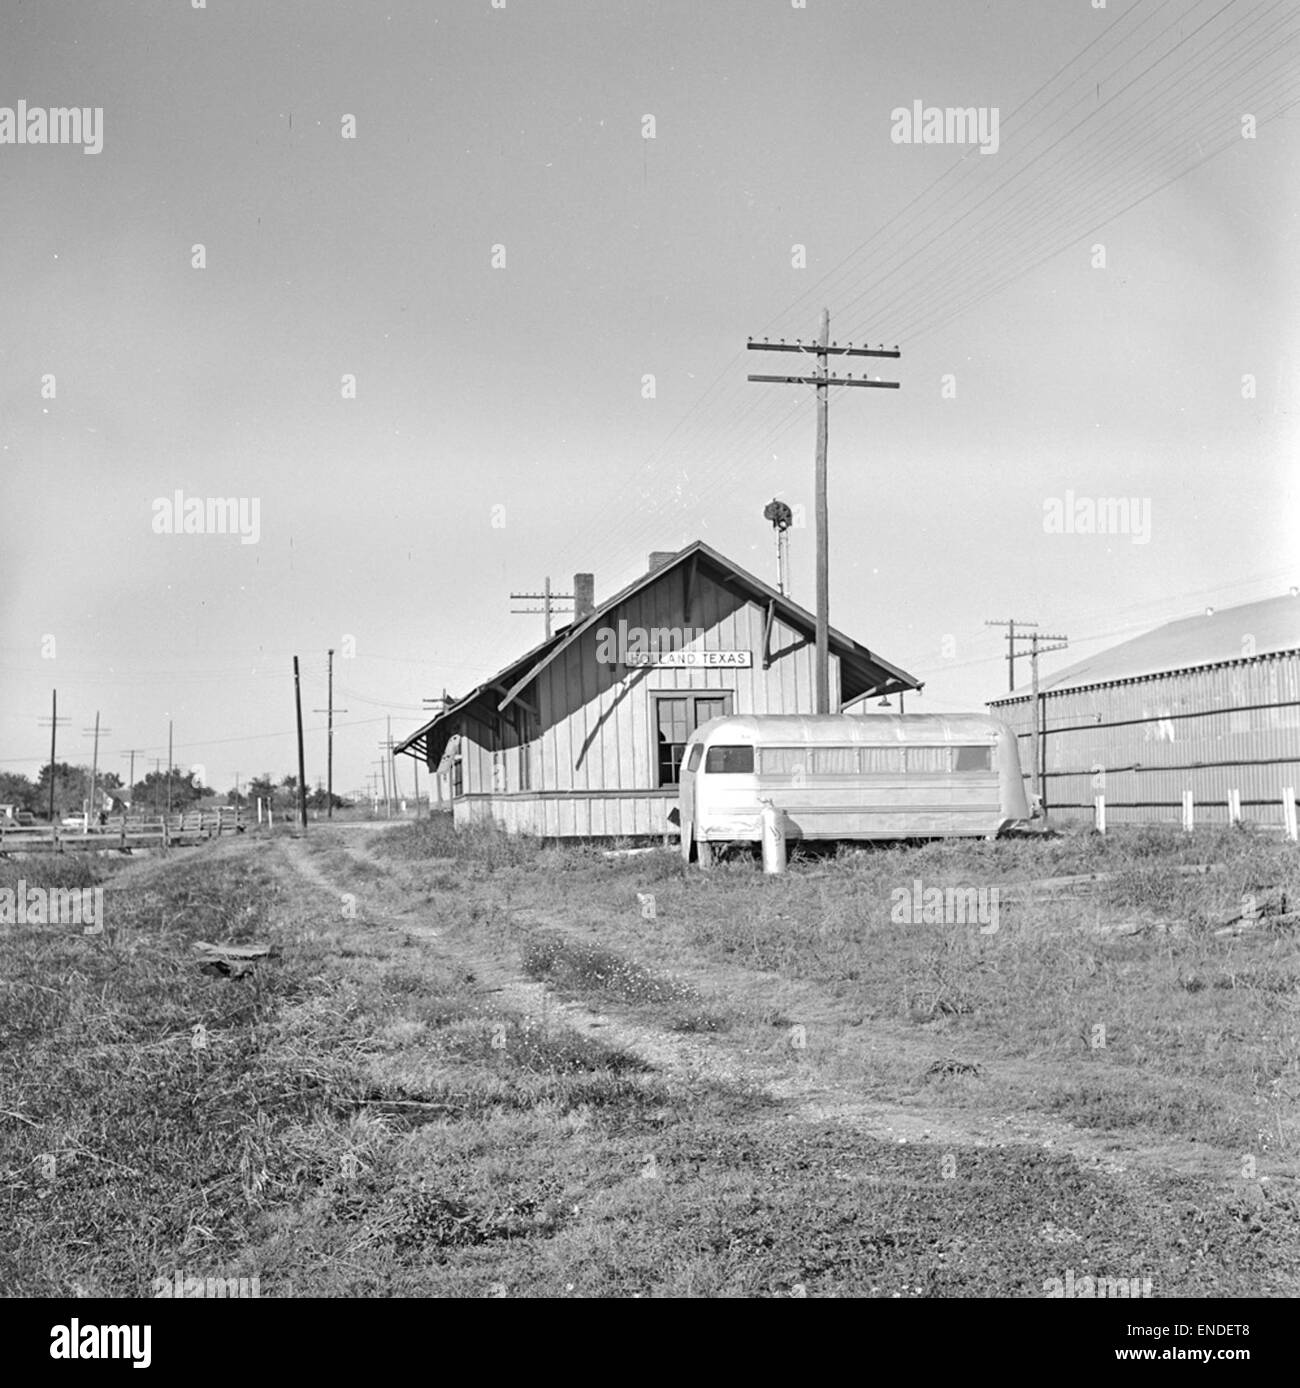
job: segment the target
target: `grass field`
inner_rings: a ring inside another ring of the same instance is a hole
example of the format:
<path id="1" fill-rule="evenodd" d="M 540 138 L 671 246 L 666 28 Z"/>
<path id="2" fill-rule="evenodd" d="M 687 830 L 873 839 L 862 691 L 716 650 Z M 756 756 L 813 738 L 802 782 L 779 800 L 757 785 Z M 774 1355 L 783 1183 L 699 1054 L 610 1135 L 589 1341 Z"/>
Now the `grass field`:
<path id="1" fill-rule="evenodd" d="M 1300 1289 L 1298 1142 L 1300 947 L 1286 915 L 1300 899 L 1296 846 L 1246 833 L 1089 835 L 1042 842 L 947 844 L 796 860 L 785 878 L 764 878 L 749 859 L 688 873 L 671 852 L 608 859 L 592 848 L 553 849 L 485 829 L 459 834 L 439 818 L 392 827 L 312 825 L 307 838 L 256 836 L 124 867 L 70 858 L 0 862 L 0 886 L 105 885 L 105 934 L 5 924 L 0 1004 L 0 1295 L 150 1295 L 156 1278 L 256 1278 L 260 1295 L 664 1296 L 668 1295 L 1039 1296 L 1064 1275 L 1148 1279 L 1152 1295 L 1295 1295 Z M 935 888 L 976 888 L 997 911 L 978 920 L 899 920 L 900 904 Z M 195 941 L 273 944 L 279 952 L 239 978 L 201 972 Z M 1060 889 L 1031 884 L 1082 872 L 1109 877 Z M 1244 897 L 1261 905 L 1258 922 L 1235 928 Z"/>

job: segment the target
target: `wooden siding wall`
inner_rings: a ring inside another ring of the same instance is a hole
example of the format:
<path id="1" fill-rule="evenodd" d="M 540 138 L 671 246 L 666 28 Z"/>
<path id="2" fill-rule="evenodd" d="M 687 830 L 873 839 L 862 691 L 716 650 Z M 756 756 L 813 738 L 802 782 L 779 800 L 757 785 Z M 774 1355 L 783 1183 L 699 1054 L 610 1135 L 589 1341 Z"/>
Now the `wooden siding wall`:
<path id="1" fill-rule="evenodd" d="M 1183 790 L 1193 790 L 1198 822 L 1226 823 L 1228 790 L 1241 791 L 1244 820 L 1265 824 L 1282 823 L 1281 790 L 1288 785 L 1300 790 L 1300 655 L 1258 657 L 1224 666 L 1045 696 L 1047 799 L 1049 811 L 1060 819 L 1090 819 L 1097 789 L 1105 793 L 1108 819 L 1118 822 L 1180 822 Z M 989 707 L 1017 732 L 1025 777 L 1030 769 L 1031 701 Z M 1104 768 L 1104 781 L 1094 788 L 1094 767 Z"/>
<path id="2" fill-rule="evenodd" d="M 520 747 L 511 730 L 495 731 L 487 708 L 480 717 L 462 715 L 460 750 L 464 759 L 464 794 L 494 796 L 458 809 L 458 822 L 493 815 L 517 828 L 552 836 L 622 836 L 676 833 L 664 820 L 677 794 L 655 789 L 655 732 L 652 693 L 733 691 L 735 714 L 809 713 L 815 705 L 815 644 L 777 618 L 771 633 L 772 666 L 762 669 L 766 608 L 699 571 L 694 582 L 691 613 L 685 611 L 686 573 L 679 568 L 631 598 L 553 660 L 522 696 L 539 710 L 538 735 L 529 747 Z M 703 642 L 690 642 L 691 649 L 751 651 L 754 664 L 748 669 L 629 668 L 597 661 L 599 631 L 607 626 L 617 634 L 621 620 L 631 629 L 704 628 Z M 531 795 L 516 801 L 497 801 L 495 796 L 520 793 L 520 757 L 532 755 Z M 831 652 L 831 707 L 838 707 L 840 684 L 839 658 Z M 493 783 L 493 753 L 503 753 L 506 783 Z M 572 798 L 554 796 L 554 792 L 572 792 Z"/>

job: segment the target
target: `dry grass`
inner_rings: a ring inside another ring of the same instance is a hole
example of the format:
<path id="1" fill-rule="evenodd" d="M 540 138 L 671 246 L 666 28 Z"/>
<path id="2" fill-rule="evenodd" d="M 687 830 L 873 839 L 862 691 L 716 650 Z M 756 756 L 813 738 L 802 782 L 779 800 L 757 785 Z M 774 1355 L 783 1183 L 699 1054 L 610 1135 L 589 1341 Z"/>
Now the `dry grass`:
<path id="1" fill-rule="evenodd" d="M 670 854 L 614 860 L 426 822 L 386 834 L 377 870 L 319 836 L 316 862 L 356 895 L 355 919 L 341 913 L 337 896 L 292 876 L 274 839 L 179 856 L 151 878 L 109 887 L 105 937 L 7 927 L 0 1003 L 0 1293 L 146 1295 L 155 1276 L 259 1277 L 263 1295 L 1042 1295 L 1044 1280 L 1064 1273 L 1152 1277 L 1157 1295 L 1295 1294 L 1297 1209 L 1285 1186 L 1156 1175 L 1107 1176 L 1035 1149 L 882 1143 L 836 1123 L 798 1122 L 748 1084 L 707 1082 L 511 1011 L 465 960 L 483 953 L 653 1030 L 712 1017 L 726 1030 L 691 1043 L 763 1051 L 806 1016 L 813 1039 L 797 1061 L 816 1082 L 859 1082 L 936 1104 L 1032 1107 L 1147 1137 L 1233 1141 L 1236 1152 L 1293 1153 L 1295 948 L 1291 935 L 1263 927 L 1232 941 L 1213 936 L 1210 916 L 1249 886 L 1277 880 L 1299 896 L 1294 850 L 1233 835 L 1172 842 L 959 845 L 818 859 L 773 882 L 745 862 L 688 875 Z M 960 926 L 898 926 L 889 920 L 890 890 L 913 880 L 998 885 L 1099 868 L 1120 875 L 1085 901 L 1005 899 L 996 935 Z M 196 939 L 273 941 L 282 954 L 242 982 L 199 974 L 190 945 Z M 1096 922 L 1145 913 L 1185 917 L 1186 934 L 1097 935 Z M 40 864 L 51 885 L 90 885 L 103 868 L 69 859 Z M 947 1065 L 920 1067 L 890 1037 L 930 1037 Z M 1190 883 L 1168 867 L 1212 854 L 1228 872 Z M 416 939 L 403 926 L 413 909 L 440 934 Z M 637 908 L 646 892 L 656 899 L 652 921 Z"/>

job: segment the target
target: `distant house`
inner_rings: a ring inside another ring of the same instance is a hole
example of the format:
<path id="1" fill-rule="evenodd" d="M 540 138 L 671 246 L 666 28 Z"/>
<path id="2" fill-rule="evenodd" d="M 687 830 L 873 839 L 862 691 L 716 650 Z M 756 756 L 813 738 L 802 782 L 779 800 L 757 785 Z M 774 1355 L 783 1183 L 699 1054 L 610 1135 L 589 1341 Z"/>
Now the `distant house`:
<path id="1" fill-rule="evenodd" d="M 1096 794 L 1104 794 L 1108 821 L 1180 821 L 1184 792 L 1193 792 L 1196 822 L 1226 822 L 1230 791 L 1240 792 L 1243 819 L 1266 824 L 1283 823 L 1282 794 L 1285 787 L 1300 788 L 1300 597 L 1293 594 L 1173 621 L 1040 680 L 1039 747 L 1046 804 L 1053 817 L 1066 820 L 1091 818 Z M 1022 688 L 987 705 L 992 713 L 1012 726 L 1021 739 L 1021 764 L 1028 775 L 1033 759 L 1034 710 L 1030 691 Z"/>
<path id="2" fill-rule="evenodd" d="M 699 540 L 676 553 L 652 553 L 647 573 L 598 606 L 591 575 L 575 575 L 575 620 L 460 699 L 454 699 L 395 748 L 426 763 L 459 824 L 492 817 L 508 828 L 549 838 L 647 836 L 675 833 L 678 773 L 683 747 L 696 726 L 725 714 L 808 713 L 815 711 L 815 616 Z M 829 644 L 832 712 L 863 699 L 921 688 L 918 681 L 868 648 L 832 629 Z"/>

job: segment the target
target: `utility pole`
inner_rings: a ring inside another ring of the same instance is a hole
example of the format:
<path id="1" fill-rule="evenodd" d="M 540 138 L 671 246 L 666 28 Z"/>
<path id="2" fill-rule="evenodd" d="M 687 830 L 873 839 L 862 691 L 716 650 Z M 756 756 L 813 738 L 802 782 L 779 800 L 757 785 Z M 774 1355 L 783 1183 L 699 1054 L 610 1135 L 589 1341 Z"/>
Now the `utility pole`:
<path id="1" fill-rule="evenodd" d="M 391 817 L 391 802 L 389 794 L 387 775 L 387 759 L 379 759 L 371 764 L 379 767 L 379 778 L 381 782 L 383 795 L 385 803 L 385 817 Z M 381 751 L 385 744 L 379 744 Z"/>
<path id="2" fill-rule="evenodd" d="M 333 751 L 333 719 L 334 711 L 332 690 L 333 686 L 333 665 L 334 649 L 328 649 L 328 693 L 326 710 L 314 709 L 315 713 L 327 712 L 327 798 L 328 802 L 327 817 L 332 819 L 333 803 L 332 777 Z M 348 709 L 340 709 L 339 712 L 346 713 Z"/>
<path id="3" fill-rule="evenodd" d="M 155 782 L 153 790 L 153 809 L 156 817 L 159 811 L 158 802 L 158 786 L 161 779 L 161 758 L 155 758 Z"/>
<path id="4" fill-rule="evenodd" d="M 173 761 L 173 720 L 169 717 L 169 727 L 167 793 L 167 814 L 170 818 L 172 811 L 172 783 Z"/>
<path id="5" fill-rule="evenodd" d="M 574 602 L 574 594 L 556 593 L 551 590 L 551 582 L 549 575 L 545 580 L 543 593 L 511 592 L 510 600 L 542 601 L 543 606 L 520 609 L 512 609 L 512 614 L 520 615 L 544 613 L 545 621 L 545 635 L 548 640 L 552 634 L 552 613 L 558 611 L 558 604 L 568 604 Z"/>
<path id="6" fill-rule="evenodd" d="M 293 661 L 297 731 L 298 771 L 298 790 L 300 821 L 305 833 L 307 826 L 307 812 L 305 778 L 305 765 L 299 667 L 299 659 L 295 654 Z"/>
<path id="7" fill-rule="evenodd" d="M 1041 635 L 1035 631 L 1030 637 L 1031 644 L 1030 657 L 1031 661 L 1033 729 L 1032 783 L 1036 785 L 1040 802 L 1046 809 L 1045 780 L 1045 745 L 1046 731 L 1042 716 L 1039 690 L 1038 659 L 1040 654 L 1066 649 L 1069 637 L 1061 635 Z M 1060 643 L 1052 646 L 1040 646 L 1041 641 L 1052 641 Z"/>
<path id="8" fill-rule="evenodd" d="M 52 690 L 52 710 L 50 718 L 37 720 L 42 725 L 48 722 L 51 730 L 50 761 L 49 814 L 52 830 L 55 825 L 55 785 L 56 739 L 57 729 L 60 723 L 66 724 L 69 720 L 65 717 L 60 719 L 57 713 L 57 690 Z"/>
<path id="9" fill-rule="evenodd" d="M 396 770 L 396 762 L 391 727 L 391 714 L 387 719 L 387 736 L 386 743 L 390 777 L 394 802 L 400 810 L 400 800 Z"/>
<path id="10" fill-rule="evenodd" d="M 829 341 L 829 310 L 824 308 L 821 316 L 819 336 L 816 343 L 757 342 L 751 339 L 747 343 L 748 350 L 785 351 L 815 354 L 817 358 L 816 374 L 812 376 L 748 375 L 751 382 L 811 385 L 816 388 L 817 413 L 816 482 L 815 504 L 817 563 L 816 655 L 816 713 L 830 713 L 829 630 L 828 503 L 827 498 L 828 398 L 830 386 L 899 389 L 899 383 L 852 377 L 834 378 L 829 375 L 829 356 L 838 355 L 896 358 L 901 356 L 899 349 L 840 346 Z"/>
<path id="11" fill-rule="evenodd" d="M 87 815 L 93 812 L 98 813 L 94 810 L 97 776 L 99 738 L 102 730 L 105 736 L 111 735 L 112 730 L 107 728 L 101 729 L 100 722 L 100 712 L 96 710 L 94 729 L 83 729 L 83 735 L 93 735 L 94 741 L 92 760 L 92 769 L 87 810 Z M 90 819 L 87 818 L 87 827 Z"/>
<path id="12" fill-rule="evenodd" d="M 128 788 L 133 794 L 134 784 L 134 763 L 136 754 L 143 754 L 145 749 L 128 749 L 119 754 L 130 758 L 130 766 Z"/>
<path id="13" fill-rule="evenodd" d="M 1036 628 L 1039 623 L 1013 619 L 1005 620 L 986 620 L 984 624 L 991 627 L 1007 627 L 1008 654 L 1007 658 L 1009 667 L 1008 684 L 1008 692 L 1015 692 L 1015 666 L 1016 654 L 1015 641 L 1031 640 L 1030 636 L 1019 633 L 1016 628 Z"/>
<path id="14" fill-rule="evenodd" d="M 393 802 L 396 798 L 395 768 L 393 765 L 391 736 L 377 744 L 384 755 L 380 765 L 385 791 L 386 816 L 391 817 L 393 812 Z"/>

